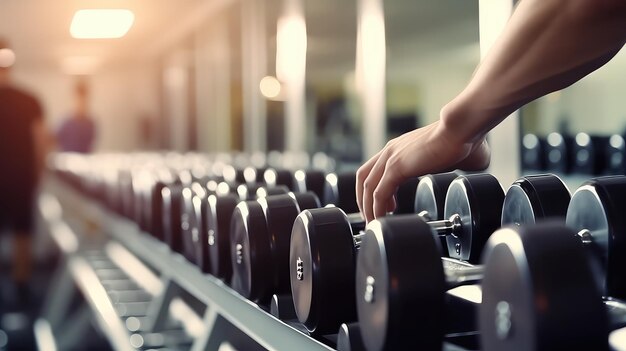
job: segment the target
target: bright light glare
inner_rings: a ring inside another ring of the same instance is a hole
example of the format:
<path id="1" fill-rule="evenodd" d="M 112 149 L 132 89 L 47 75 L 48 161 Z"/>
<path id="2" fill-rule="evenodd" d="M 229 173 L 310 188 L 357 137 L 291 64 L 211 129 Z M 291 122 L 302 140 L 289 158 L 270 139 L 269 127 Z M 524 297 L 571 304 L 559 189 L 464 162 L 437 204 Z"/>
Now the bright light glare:
<path id="1" fill-rule="evenodd" d="M 262 78 L 259 85 L 260 90 L 263 96 L 269 99 L 272 99 L 278 97 L 281 91 L 281 85 L 279 81 L 275 77 L 269 76 L 265 76 L 267 77 Z"/>
<path id="2" fill-rule="evenodd" d="M 279 18 L 277 26 L 277 47 L 276 70 L 278 78 L 288 84 L 302 80 L 304 78 L 306 62 L 307 40 L 306 25 L 303 16 L 297 13 L 293 13 Z"/>
<path id="3" fill-rule="evenodd" d="M 72 36 L 77 39 L 96 39 L 119 38 L 123 37 L 129 30 L 133 24 L 134 20 L 134 14 L 130 10 L 122 9 L 84 9 L 79 10 L 75 13 L 71 23 L 70 32 Z"/>
<path id="4" fill-rule="evenodd" d="M 15 62 L 16 58 L 15 54 L 11 49 L 7 48 L 4 48 L 0 49 L 0 68 L 8 68 L 12 66 Z"/>

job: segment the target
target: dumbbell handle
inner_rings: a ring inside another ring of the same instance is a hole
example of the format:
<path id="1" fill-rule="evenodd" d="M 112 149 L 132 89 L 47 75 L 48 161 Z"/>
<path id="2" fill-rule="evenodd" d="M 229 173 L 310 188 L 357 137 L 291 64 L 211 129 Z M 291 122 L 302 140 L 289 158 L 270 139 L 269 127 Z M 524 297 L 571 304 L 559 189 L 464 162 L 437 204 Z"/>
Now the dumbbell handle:
<path id="1" fill-rule="evenodd" d="M 435 221 L 428 221 L 429 226 L 434 230 L 439 237 L 444 237 L 448 235 L 451 235 L 456 238 L 456 233 L 462 226 L 462 220 L 459 214 L 454 214 L 448 219 L 441 220 Z"/>
<path id="2" fill-rule="evenodd" d="M 484 273 L 484 268 L 480 265 L 472 266 L 453 260 L 445 258 L 442 258 L 442 263 L 444 267 L 444 271 L 446 283 L 448 289 L 464 285 L 470 285 L 479 283 L 483 279 Z"/>
<path id="3" fill-rule="evenodd" d="M 479 283 L 483 279 L 484 273 L 484 266 L 473 266 L 452 259 L 442 258 L 442 264 L 444 268 L 445 282 L 447 289 L 451 289 L 457 287 L 465 285 L 471 285 Z M 363 298 L 368 303 L 373 303 L 375 299 L 375 285 L 376 283 L 374 277 L 368 276 L 366 279 L 366 283 Z"/>
<path id="4" fill-rule="evenodd" d="M 449 219 L 434 221 L 429 221 L 430 217 L 427 211 L 423 211 L 416 214 L 420 217 L 425 220 L 436 233 L 437 236 L 444 237 L 447 235 L 451 235 L 455 238 L 457 238 L 456 232 L 462 227 L 462 220 L 459 214 L 452 215 Z M 362 224 L 364 229 L 365 225 L 365 221 L 360 213 L 352 213 L 346 215 L 350 223 L 353 224 L 353 229 Z M 364 235 L 365 233 L 361 232 L 353 235 L 353 239 L 355 248 L 359 249 Z"/>

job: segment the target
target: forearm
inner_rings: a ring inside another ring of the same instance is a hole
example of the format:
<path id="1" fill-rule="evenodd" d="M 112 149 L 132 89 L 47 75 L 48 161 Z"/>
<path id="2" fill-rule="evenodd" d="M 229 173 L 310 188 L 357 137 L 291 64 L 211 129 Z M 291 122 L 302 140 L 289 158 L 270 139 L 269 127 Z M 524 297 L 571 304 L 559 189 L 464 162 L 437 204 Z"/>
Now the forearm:
<path id="1" fill-rule="evenodd" d="M 442 126 L 461 143 L 477 141 L 511 113 L 528 102 L 553 91 L 565 88 L 604 64 L 614 56 L 624 44 L 626 39 L 626 0 L 525 0 L 520 2 L 503 33 L 478 67 L 472 79 L 465 89 L 441 111 Z"/>

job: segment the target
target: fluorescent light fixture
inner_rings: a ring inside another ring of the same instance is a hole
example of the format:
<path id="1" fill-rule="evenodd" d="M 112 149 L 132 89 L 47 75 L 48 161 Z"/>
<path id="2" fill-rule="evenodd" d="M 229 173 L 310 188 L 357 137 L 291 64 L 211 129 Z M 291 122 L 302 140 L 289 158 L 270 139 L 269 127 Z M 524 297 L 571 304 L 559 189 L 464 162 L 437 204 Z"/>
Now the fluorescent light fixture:
<path id="1" fill-rule="evenodd" d="M 134 21 L 134 14 L 130 10 L 124 9 L 83 9 L 76 12 L 72 20 L 70 31 L 72 37 L 79 39 L 99 39 L 118 38 L 122 37 L 128 32 Z"/>

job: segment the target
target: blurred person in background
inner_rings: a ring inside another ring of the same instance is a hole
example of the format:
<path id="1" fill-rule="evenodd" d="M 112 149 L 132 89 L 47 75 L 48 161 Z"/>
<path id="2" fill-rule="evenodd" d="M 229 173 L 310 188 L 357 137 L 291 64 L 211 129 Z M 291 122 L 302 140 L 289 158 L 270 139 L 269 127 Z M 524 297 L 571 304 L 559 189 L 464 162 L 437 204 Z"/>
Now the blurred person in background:
<path id="1" fill-rule="evenodd" d="M 56 142 L 59 151 L 86 153 L 91 153 L 96 135 L 96 126 L 89 110 L 89 89 L 86 81 L 81 79 L 76 82 L 74 89 L 74 93 L 75 103 L 73 111 L 67 117 L 60 126 L 56 134 Z"/>
<path id="2" fill-rule="evenodd" d="M 22 303 L 27 302 L 29 295 L 28 284 L 31 276 L 33 257 L 33 217 L 38 186 L 44 172 L 46 151 L 49 143 L 49 136 L 44 122 L 41 104 L 35 96 L 12 83 L 10 72 L 16 58 L 7 41 L 0 38 L 0 195 L 0 234 L 12 234 L 12 269 L 11 274 L 14 285 L 12 296 L 4 296 L 4 301 L 0 301 L 0 305 L 23 309 Z"/>

